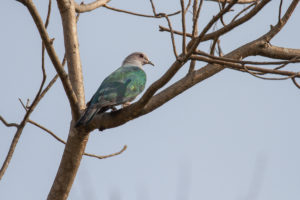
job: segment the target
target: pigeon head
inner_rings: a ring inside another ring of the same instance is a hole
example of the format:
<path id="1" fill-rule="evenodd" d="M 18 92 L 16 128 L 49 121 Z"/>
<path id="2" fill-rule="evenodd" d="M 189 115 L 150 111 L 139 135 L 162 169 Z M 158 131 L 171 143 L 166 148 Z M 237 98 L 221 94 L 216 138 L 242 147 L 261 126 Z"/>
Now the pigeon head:
<path id="1" fill-rule="evenodd" d="M 125 66 L 136 66 L 141 67 L 146 64 L 150 64 L 150 65 L 154 66 L 154 65 L 149 59 L 145 53 L 139 52 L 135 52 L 131 54 L 124 59 L 126 60 L 124 60 L 122 65 Z"/>

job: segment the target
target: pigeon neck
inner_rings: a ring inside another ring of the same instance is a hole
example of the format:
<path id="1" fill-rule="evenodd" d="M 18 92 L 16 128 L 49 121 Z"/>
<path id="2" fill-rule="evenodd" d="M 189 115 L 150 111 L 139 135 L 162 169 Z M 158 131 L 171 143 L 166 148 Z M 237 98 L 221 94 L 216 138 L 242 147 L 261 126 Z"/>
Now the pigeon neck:
<path id="1" fill-rule="evenodd" d="M 134 66 L 138 66 L 136 67 L 142 68 L 142 64 L 138 61 L 128 61 L 130 62 L 126 61 L 128 62 L 123 62 L 122 66 L 125 67 Z"/>

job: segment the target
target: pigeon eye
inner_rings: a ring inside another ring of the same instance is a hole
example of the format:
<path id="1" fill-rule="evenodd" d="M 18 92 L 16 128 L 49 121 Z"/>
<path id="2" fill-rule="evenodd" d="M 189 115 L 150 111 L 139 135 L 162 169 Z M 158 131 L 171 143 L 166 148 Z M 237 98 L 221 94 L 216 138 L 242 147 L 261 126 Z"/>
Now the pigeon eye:
<path id="1" fill-rule="evenodd" d="M 139 55 L 140 58 L 144 58 L 144 55 L 142 54 Z"/>

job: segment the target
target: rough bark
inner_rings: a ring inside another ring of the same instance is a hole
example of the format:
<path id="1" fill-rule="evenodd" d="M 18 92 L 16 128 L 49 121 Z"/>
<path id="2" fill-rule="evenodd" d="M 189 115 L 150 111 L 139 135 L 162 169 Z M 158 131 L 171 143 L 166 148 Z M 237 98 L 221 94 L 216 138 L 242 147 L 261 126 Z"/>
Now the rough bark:
<path id="1" fill-rule="evenodd" d="M 61 161 L 58 171 L 48 197 L 48 200 L 60 200 L 67 199 L 69 193 L 73 183 L 83 155 L 89 135 L 89 132 L 83 131 L 84 130 L 79 131 L 75 129 L 73 123 L 80 117 L 80 113 L 73 110 L 72 115 L 72 121 L 70 127 L 68 138 Z M 68 69 L 70 81 L 73 89 L 77 97 L 79 109 L 85 109 L 85 103 L 83 83 L 82 71 L 79 52 L 79 46 L 78 42 L 75 6 L 74 1 L 62 0 L 57 0 L 58 6 L 61 14 L 64 37 L 66 56 L 68 64 Z"/>

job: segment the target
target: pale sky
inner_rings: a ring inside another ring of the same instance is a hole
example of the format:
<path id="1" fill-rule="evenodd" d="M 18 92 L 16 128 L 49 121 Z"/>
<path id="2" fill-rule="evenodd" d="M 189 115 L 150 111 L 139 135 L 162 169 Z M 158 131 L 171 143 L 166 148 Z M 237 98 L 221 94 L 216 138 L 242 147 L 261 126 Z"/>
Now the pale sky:
<path id="1" fill-rule="evenodd" d="M 300 199 L 300 145 L 299 122 L 300 104 L 300 90 L 295 87 L 290 80 L 282 81 L 266 81 L 255 78 L 248 74 L 227 69 L 185 92 L 151 113 L 129 122 L 122 126 L 102 132 L 95 131 L 91 133 L 86 152 L 102 155 L 118 152 L 125 144 L 129 147 L 122 155 L 102 160 L 84 156 L 69 197 L 72 200 L 152 200 L 156 199 L 173 200 L 265 200 Z M 174 61 L 169 32 L 158 32 L 158 25 L 167 25 L 165 19 L 150 19 L 127 15 L 102 8 L 81 15 L 78 24 L 78 31 L 86 97 L 87 102 L 94 93 L 103 79 L 119 66 L 124 58 L 133 51 L 143 51 L 155 63 L 156 67 L 146 66 L 145 70 L 148 76 L 147 87 L 161 76 Z M 24 111 L 17 99 L 33 99 L 41 80 L 41 40 L 28 10 L 16 1 L 4 0 L 1 5 L 0 20 L 0 51 L 1 59 L 0 88 L 2 95 L 0 107 L 0 114 L 9 122 L 20 122 L 24 115 Z M 0 199 L 7 200 L 32 199 L 46 199 L 56 174 L 63 151 L 63 145 L 40 129 L 28 124 L 23 132 L 11 162 L 0 184 Z M 66 141 L 71 116 L 68 101 L 59 80 L 42 100 L 30 118 L 43 125 L 54 132 Z M 220 39 L 224 54 L 256 38 L 269 30 L 270 24 L 276 24 L 279 0 L 274 0 L 265 7 L 261 13 L 248 22 Z M 289 22 L 279 34 L 272 40 L 271 44 L 293 48 L 299 48 L 299 30 L 300 8 L 299 5 Z M 64 51 L 60 17 L 54 0 L 49 29 L 50 36 L 55 38 L 54 45 L 58 55 L 62 58 Z M 148 0 L 137 0 L 117 1 L 113 0 L 109 5 L 137 12 L 151 14 L 151 6 Z M 0 162 L 2 166 L 16 128 L 7 128 L 0 122 Z M 218 5 L 212 2 L 205 2 L 200 18 L 200 28 L 217 13 Z M 157 12 L 172 12 L 180 9 L 180 1 L 155 1 Z M 48 1 L 35 1 L 41 15 L 45 19 Z M 55 75 L 55 71 L 47 56 L 46 68 L 48 81 Z M 180 15 L 171 18 L 174 29 L 181 30 Z M 171 84 L 186 73 L 189 66 L 185 66 L 171 81 Z M 286 68 L 290 70 L 300 71 L 299 64 Z M 180 51 L 181 38 L 177 37 L 177 46 Z M 210 43 L 205 43 L 200 47 L 206 50 Z M 290 1 L 284 1 L 284 11 Z M 252 57 L 247 59 L 260 60 L 261 58 Z M 205 65 L 197 63 L 197 69 Z M 192 23 L 188 22 L 189 30 Z"/>

